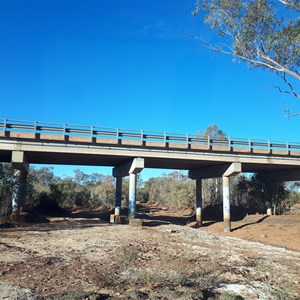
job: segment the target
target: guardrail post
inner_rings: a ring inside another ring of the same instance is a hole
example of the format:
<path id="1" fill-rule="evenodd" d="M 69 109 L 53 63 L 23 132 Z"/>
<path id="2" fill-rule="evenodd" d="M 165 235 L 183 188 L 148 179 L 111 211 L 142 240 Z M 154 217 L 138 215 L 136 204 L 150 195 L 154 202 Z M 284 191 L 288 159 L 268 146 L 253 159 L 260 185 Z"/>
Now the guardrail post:
<path id="1" fill-rule="evenodd" d="M 208 148 L 208 150 L 212 150 L 211 138 L 208 134 L 207 138 Z"/>
<path id="2" fill-rule="evenodd" d="M 38 122 L 34 121 L 34 138 L 37 138 L 37 123 Z"/>
<path id="3" fill-rule="evenodd" d="M 120 144 L 120 135 L 119 128 L 117 128 L 116 131 L 116 143 L 119 144 Z"/>
<path id="4" fill-rule="evenodd" d="M 63 140 L 66 140 L 66 124 L 63 124 Z"/>
<path id="5" fill-rule="evenodd" d="M 248 146 L 249 152 L 252 152 L 253 148 L 252 147 L 252 143 L 250 137 L 248 141 Z"/>
<path id="6" fill-rule="evenodd" d="M 290 155 L 290 146 L 288 142 L 289 141 L 286 141 L 286 145 L 287 155 Z"/>
<path id="7" fill-rule="evenodd" d="M 3 128 L 3 135 L 6 136 L 7 123 L 7 119 L 4 119 Z"/>
<path id="8" fill-rule="evenodd" d="M 228 145 L 229 151 L 232 151 L 231 139 L 229 136 L 228 141 Z"/>
<path id="9" fill-rule="evenodd" d="M 165 131 L 164 134 L 164 147 L 167 147 L 167 135 Z"/>
<path id="10" fill-rule="evenodd" d="M 268 141 L 268 152 L 270 155 L 271 151 L 271 143 L 269 139 Z"/>
<path id="11" fill-rule="evenodd" d="M 141 130 L 141 144 L 143 147 L 144 143 L 144 132 L 145 131 Z"/>
<path id="12" fill-rule="evenodd" d="M 188 150 L 189 146 L 189 136 L 190 135 L 186 134 L 186 147 Z"/>
<path id="13" fill-rule="evenodd" d="M 96 141 L 94 137 L 94 128 L 92 125 L 91 128 L 90 133 L 91 137 L 91 141 L 92 143 Z"/>

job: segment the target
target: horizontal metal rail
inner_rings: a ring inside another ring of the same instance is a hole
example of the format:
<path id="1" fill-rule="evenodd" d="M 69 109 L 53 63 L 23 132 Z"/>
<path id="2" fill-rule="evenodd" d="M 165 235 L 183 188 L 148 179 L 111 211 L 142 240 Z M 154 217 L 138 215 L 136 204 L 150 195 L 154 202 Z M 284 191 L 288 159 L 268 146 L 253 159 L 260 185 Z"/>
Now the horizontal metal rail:
<path id="1" fill-rule="evenodd" d="M 294 142 L 273 141 L 269 140 L 222 137 L 217 137 L 200 134 L 189 134 L 175 133 L 159 132 L 144 130 L 132 130 L 117 128 L 108 128 L 96 126 L 88 126 L 69 124 L 42 122 L 6 119 L 0 119 L 0 132 L 2 132 L 2 136 L 10 136 L 10 133 L 24 133 L 32 134 L 36 139 L 52 135 L 58 135 L 64 138 L 73 136 L 82 137 L 87 137 L 97 141 L 104 138 L 109 144 L 109 140 L 126 141 L 139 141 L 141 145 L 155 143 L 163 143 L 164 146 L 169 146 L 173 144 L 182 144 L 187 146 L 194 145 L 201 145 L 205 146 L 210 150 L 221 150 L 225 148 L 232 151 L 236 148 L 245 149 L 252 153 L 255 150 L 263 150 L 270 153 L 274 151 L 283 151 L 288 155 L 291 151 L 296 152 L 300 152 L 300 143 Z"/>

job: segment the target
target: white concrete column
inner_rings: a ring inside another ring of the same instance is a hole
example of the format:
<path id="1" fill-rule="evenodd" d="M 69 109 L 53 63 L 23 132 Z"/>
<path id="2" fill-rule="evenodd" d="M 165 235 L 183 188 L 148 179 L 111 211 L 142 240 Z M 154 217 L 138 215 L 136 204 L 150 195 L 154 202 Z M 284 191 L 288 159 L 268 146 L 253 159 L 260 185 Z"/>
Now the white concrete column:
<path id="1" fill-rule="evenodd" d="M 12 214 L 15 215 L 19 215 L 22 208 L 25 204 L 27 179 L 27 177 L 29 170 L 29 164 L 27 160 L 26 154 L 22 151 L 13 151 L 12 154 L 12 160 L 11 158 L 12 165 L 15 170 L 14 177 L 15 175 L 15 186 L 13 187 L 12 208 Z"/>
<path id="2" fill-rule="evenodd" d="M 197 227 L 201 227 L 202 225 L 202 201 L 203 203 L 202 196 L 202 179 L 196 179 L 196 225 Z"/>
<path id="3" fill-rule="evenodd" d="M 121 213 L 121 207 L 122 189 L 122 177 L 116 177 L 116 185 L 115 202 L 115 215 L 119 216 Z"/>
<path id="4" fill-rule="evenodd" d="M 229 177 L 227 176 L 223 176 L 223 209 L 224 227 L 224 232 L 230 232 L 231 230 L 230 208 L 230 194 L 229 181 Z"/>
<path id="5" fill-rule="evenodd" d="M 135 217 L 136 209 L 136 178 L 137 174 L 141 172 L 143 170 L 144 166 L 144 159 L 142 158 L 134 158 L 134 159 L 127 161 L 120 165 L 115 167 L 113 170 L 113 176 L 117 178 L 120 177 L 124 177 L 129 175 L 129 194 L 128 213 L 128 218 L 133 218 Z"/>
<path id="6" fill-rule="evenodd" d="M 130 218 L 134 218 L 136 213 L 136 179 L 137 175 L 133 173 L 130 173 L 129 176 L 129 195 L 128 212 L 128 217 Z"/>
<path id="7" fill-rule="evenodd" d="M 26 193 L 27 177 L 28 173 L 26 170 L 22 169 L 15 169 L 14 175 L 15 177 L 15 186 L 13 187 L 12 206 L 12 215 L 19 215 L 21 211 L 25 204 L 26 197 Z"/>

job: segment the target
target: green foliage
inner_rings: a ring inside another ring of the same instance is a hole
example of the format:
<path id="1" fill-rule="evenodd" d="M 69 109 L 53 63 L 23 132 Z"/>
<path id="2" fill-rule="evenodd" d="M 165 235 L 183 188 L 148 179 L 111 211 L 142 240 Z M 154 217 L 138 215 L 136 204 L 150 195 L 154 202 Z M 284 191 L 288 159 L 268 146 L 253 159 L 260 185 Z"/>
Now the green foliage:
<path id="1" fill-rule="evenodd" d="M 281 204 L 286 197 L 287 197 L 288 193 L 287 189 L 285 187 L 284 183 L 280 182 L 273 182 L 271 174 L 256 174 L 252 176 L 250 184 L 250 192 L 252 200 L 252 204 L 260 208 L 261 207 L 264 211 L 268 208 L 276 208 L 280 210 L 282 209 Z"/>
<path id="2" fill-rule="evenodd" d="M 28 176 L 25 209 L 38 207 L 47 211 L 58 207 L 72 209 L 77 207 L 96 208 L 100 206 L 113 206 L 115 199 L 115 178 L 96 173 L 92 174 L 86 174 L 79 170 L 74 170 L 74 176 L 62 178 L 54 175 L 52 168 L 31 168 Z M 273 181 L 271 175 L 255 174 L 251 176 L 239 175 L 231 178 L 231 205 L 243 206 L 254 212 L 258 211 L 265 212 L 267 208 L 275 207 L 280 214 L 294 204 L 300 202 L 299 184 L 297 183 L 287 185 Z M 151 178 L 144 182 L 139 175 L 137 182 L 137 200 L 161 203 L 171 208 L 194 208 L 196 196 L 195 187 L 195 181 L 191 180 L 182 172 L 175 171 L 155 178 Z M 0 164 L 0 215 L 6 215 L 10 213 L 13 188 L 16 184 L 14 177 L 14 170 L 10 164 Z M 222 178 L 213 178 L 203 180 L 203 194 L 204 206 L 222 204 Z M 216 125 L 211 125 L 205 132 L 214 137 L 218 136 L 226 138 L 226 133 L 220 131 Z M 123 178 L 123 201 L 122 206 L 126 206 L 129 192 L 129 178 Z"/>
<path id="3" fill-rule="evenodd" d="M 228 137 L 225 131 L 220 130 L 216 124 L 212 124 L 208 126 L 205 131 L 204 131 L 201 130 L 197 132 L 197 135 L 204 136 L 209 136 L 211 138 L 221 140 L 226 140 Z"/>
<path id="4" fill-rule="evenodd" d="M 299 84 L 300 76 L 299 68 L 300 62 L 300 20 L 297 15 L 300 11 L 300 6 L 299 1 L 279 1 L 255 0 L 248 1 L 240 0 L 198 0 L 193 15 L 203 13 L 205 22 L 208 23 L 211 29 L 217 31 L 223 39 L 222 44 L 212 44 L 205 42 L 208 47 L 217 52 L 221 52 L 235 57 L 243 61 L 251 68 L 261 68 L 270 70 L 283 79 L 287 89 L 283 91 L 280 87 L 279 90 L 294 96 L 300 98 L 293 86 Z M 295 84 L 291 81 L 296 80 Z"/>
<path id="5" fill-rule="evenodd" d="M 232 192 L 232 196 L 236 202 L 253 212 L 258 212 L 265 213 L 268 208 L 273 208 L 276 212 L 280 214 L 284 212 L 288 208 L 287 204 L 287 200 L 293 191 L 292 186 L 288 187 L 285 183 L 274 181 L 272 178 L 272 174 L 268 173 L 261 173 L 257 174 L 254 174 L 250 177 L 242 176 L 240 175 L 235 178 L 236 182 L 233 186 Z"/>
<path id="6" fill-rule="evenodd" d="M 6 215 L 10 212 L 11 208 L 12 192 L 12 187 L 14 183 L 14 171 L 10 164 L 0 164 L 0 216 L 5 215 Z"/>
<path id="7" fill-rule="evenodd" d="M 194 182 L 181 172 L 176 171 L 157 178 L 150 178 L 146 185 L 149 192 L 149 196 L 148 200 L 152 202 L 158 202 L 171 207 L 181 208 L 186 207 L 193 207 L 195 200 L 195 186 Z"/>

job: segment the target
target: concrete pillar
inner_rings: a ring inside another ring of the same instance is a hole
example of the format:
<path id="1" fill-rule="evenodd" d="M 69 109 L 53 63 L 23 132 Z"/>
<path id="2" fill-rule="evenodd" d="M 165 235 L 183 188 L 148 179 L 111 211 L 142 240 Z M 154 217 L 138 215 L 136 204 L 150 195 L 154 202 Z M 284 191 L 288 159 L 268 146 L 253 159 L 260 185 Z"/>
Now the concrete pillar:
<path id="1" fill-rule="evenodd" d="M 136 180 L 137 174 L 141 172 L 143 170 L 144 166 L 144 159 L 142 158 L 134 158 L 134 159 L 127 161 L 120 165 L 115 167 L 113 170 L 113 176 L 117 178 L 120 177 L 124 177 L 129 175 L 129 193 L 128 214 L 128 218 L 134 219 L 136 212 Z M 117 195 L 116 198 L 117 200 Z"/>
<path id="2" fill-rule="evenodd" d="M 223 176 L 223 209 L 224 227 L 224 232 L 230 232 L 231 230 L 230 210 L 230 196 L 229 181 L 229 177 L 227 176 Z"/>
<path id="3" fill-rule="evenodd" d="M 26 198 L 26 191 L 27 179 L 28 171 L 23 168 L 21 169 L 16 169 L 14 174 L 15 178 L 15 186 L 13 187 L 12 208 L 12 213 L 13 217 L 15 215 L 19 216 L 20 212 L 24 207 Z"/>
<path id="4" fill-rule="evenodd" d="M 13 151 L 12 154 L 12 160 L 11 160 L 13 168 L 15 169 L 15 186 L 13 187 L 12 208 L 12 215 L 19 215 L 21 210 L 25 203 L 26 193 L 27 177 L 29 170 L 29 164 L 26 157 L 25 153 L 22 151 Z"/>
<path id="5" fill-rule="evenodd" d="M 122 189 L 122 177 L 116 177 L 116 186 L 115 203 L 115 215 L 118 216 L 120 215 L 121 211 L 121 207 Z"/>
<path id="6" fill-rule="evenodd" d="M 137 175 L 133 173 L 130 173 L 129 176 L 129 195 L 128 212 L 128 218 L 134 218 L 136 213 L 136 181 Z"/>
<path id="7" fill-rule="evenodd" d="M 201 227 L 202 225 L 202 190 L 202 180 L 200 179 L 196 179 L 196 225 L 197 227 Z"/>

